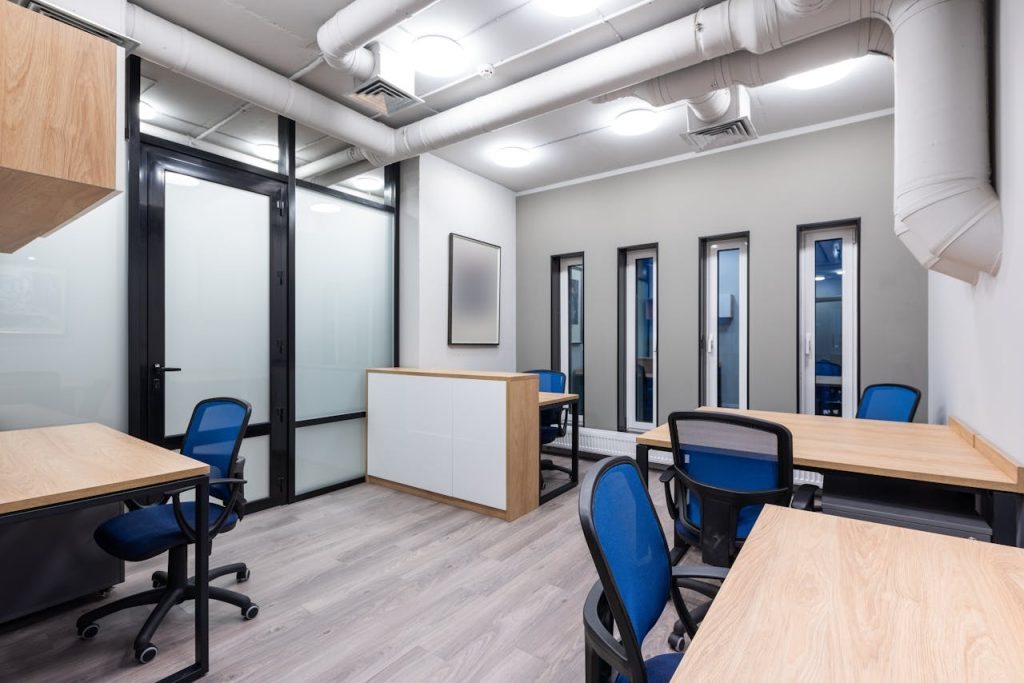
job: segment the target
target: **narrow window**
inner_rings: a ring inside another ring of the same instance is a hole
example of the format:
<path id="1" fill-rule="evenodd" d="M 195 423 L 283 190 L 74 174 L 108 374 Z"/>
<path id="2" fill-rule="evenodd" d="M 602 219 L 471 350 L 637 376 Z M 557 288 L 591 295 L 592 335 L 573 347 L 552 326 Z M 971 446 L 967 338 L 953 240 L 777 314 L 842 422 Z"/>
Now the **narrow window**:
<path id="1" fill-rule="evenodd" d="M 558 293 L 559 329 L 556 368 L 567 375 L 568 392 L 579 395 L 579 408 L 582 425 L 585 405 L 584 340 L 584 264 L 582 255 L 558 257 Z"/>
<path id="2" fill-rule="evenodd" d="M 748 244 L 747 237 L 723 240 L 712 238 L 702 240 L 703 254 L 703 310 L 702 323 L 703 405 L 731 408 L 748 408 L 747 370 Z"/>
<path id="3" fill-rule="evenodd" d="M 801 229 L 799 243 L 799 303 L 800 413 L 852 417 L 856 412 L 858 389 L 858 225 L 853 222 L 845 225 L 809 226 Z"/>
<path id="4" fill-rule="evenodd" d="M 622 250 L 620 261 L 620 282 L 623 287 L 620 314 L 621 326 L 625 342 L 623 366 L 620 370 L 625 391 L 624 401 L 625 429 L 632 431 L 645 431 L 654 427 L 657 413 L 657 253 L 655 248 Z"/>

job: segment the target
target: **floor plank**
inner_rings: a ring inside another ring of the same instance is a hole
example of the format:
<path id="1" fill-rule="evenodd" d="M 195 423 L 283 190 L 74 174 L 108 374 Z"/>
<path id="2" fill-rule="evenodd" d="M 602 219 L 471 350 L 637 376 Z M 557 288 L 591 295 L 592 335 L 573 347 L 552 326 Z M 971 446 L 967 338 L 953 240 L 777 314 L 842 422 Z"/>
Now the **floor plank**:
<path id="1" fill-rule="evenodd" d="M 211 602 L 211 681 L 570 681 L 583 679 L 582 604 L 596 577 L 579 525 L 575 489 L 512 523 L 370 485 L 360 485 L 303 502 L 250 515 L 234 531 L 216 539 L 211 565 L 243 560 L 250 564 L 252 579 L 241 586 L 262 608 L 257 620 L 244 622 L 235 608 Z M 0 681 L 36 682 L 89 681 L 151 681 L 192 660 L 192 606 L 185 604 L 174 609 L 154 638 L 161 654 L 145 668 L 133 663 L 129 647 L 149 608 L 134 608 L 103 620 L 98 638 L 87 643 L 76 639 L 74 621 L 90 604 L 0 630 Z M 112 599 L 149 588 L 149 574 L 164 567 L 159 559 L 127 566 L 127 581 L 113 592 Z M 666 651 L 665 639 L 675 618 L 669 608 L 644 645 L 647 656 Z M 667 530 L 668 522 L 659 486 L 650 489 Z M 234 582 L 227 577 L 216 583 L 230 587 Z"/>

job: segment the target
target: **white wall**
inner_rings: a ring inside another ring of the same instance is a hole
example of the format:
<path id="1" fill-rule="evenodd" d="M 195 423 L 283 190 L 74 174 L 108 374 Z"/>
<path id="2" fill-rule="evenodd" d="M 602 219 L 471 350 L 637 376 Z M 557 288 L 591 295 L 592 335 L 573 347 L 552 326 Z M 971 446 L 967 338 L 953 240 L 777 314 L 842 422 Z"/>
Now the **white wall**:
<path id="1" fill-rule="evenodd" d="M 0 430 L 96 420 L 122 430 L 127 427 L 127 312 L 126 199 L 123 192 L 50 236 L 36 240 L 12 255 L 0 254 Z M 58 0 L 58 4 L 120 32 L 123 28 L 124 0 Z M 123 130 L 124 54 L 120 52 L 118 72 L 118 130 Z M 125 144 L 119 139 L 117 185 L 125 188 Z"/>
<path id="2" fill-rule="evenodd" d="M 512 371 L 516 369 L 516 198 L 512 191 L 432 155 L 426 155 L 402 163 L 400 221 L 400 359 L 400 365 L 407 367 Z M 499 245 L 501 249 L 500 344 L 496 347 L 460 347 L 447 345 L 448 277 L 448 240 L 451 232 Z"/>
<path id="3" fill-rule="evenodd" d="M 1024 228 L 1024 137 L 1020 124 L 1024 108 L 1024 85 L 1019 66 L 1024 63 L 1024 45 L 1019 38 L 1024 26 L 1024 4 L 1016 0 L 1002 0 L 995 3 L 996 20 L 995 51 L 997 59 L 995 129 L 995 183 L 1001 197 L 1004 223 L 1004 243 L 1001 269 L 996 277 L 985 276 L 973 287 L 933 272 L 929 280 L 929 309 L 931 420 L 941 422 L 953 414 L 1020 461 L 1024 463 L 1024 350 L 1021 343 L 1024 336 L 1024 246 L 1021 235 Z"/>

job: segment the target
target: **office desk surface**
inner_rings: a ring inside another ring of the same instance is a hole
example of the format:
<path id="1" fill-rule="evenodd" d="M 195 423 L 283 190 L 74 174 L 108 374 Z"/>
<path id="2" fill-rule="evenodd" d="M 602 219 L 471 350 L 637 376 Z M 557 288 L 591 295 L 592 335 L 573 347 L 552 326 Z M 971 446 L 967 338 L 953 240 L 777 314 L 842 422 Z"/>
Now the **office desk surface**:
<path id="1" fill-rule="evenodd" d="M 993 490 L 1016 492 L 1024 492 L 1024 478 L 1017 463 L 961 426 L 903 423 L 750 410 L 713 409 L 781 423 L 793 434 L 794 462 L 795 466 L 859 473 Z M 668 450 L 672 449 L 668 426 L 664 424 L 637 437 L 637 444 Z"/>
<path id="2" fill-rule="evenodd" d="M 72 425 L 0 432 L 0 514 L 24 510 L 207 474 L 210 468 L 205 464 L 98 424 Z"/>
<path id="3" fill-rule="evenodd" d="M 567 393 L 545 392 L 539 392 L 539 407 L 543 407 L 551 405 L 555 405 L 577 400 L 579 398 L 577 394 Z"/>
<path id="4" fill-rule="evenodd" d="M 1024 679 L 1024 550 L 773 506 L 765 507 L 671 682 L 704 681 L 980 681 Z"/>

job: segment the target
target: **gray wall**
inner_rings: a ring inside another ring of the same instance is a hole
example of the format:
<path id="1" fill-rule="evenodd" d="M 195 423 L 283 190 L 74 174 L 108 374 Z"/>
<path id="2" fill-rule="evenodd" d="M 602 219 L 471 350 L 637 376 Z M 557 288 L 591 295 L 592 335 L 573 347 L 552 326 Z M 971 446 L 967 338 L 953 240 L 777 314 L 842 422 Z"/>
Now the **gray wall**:
<path id="1" fill-rule="evenodd" d="M 659 244 L 659 422 L 672 410 L 693 408 L 698 402 L 698 238 L 740 231 L 750 231 L 750 408 L 794 412 L 797 407 L 797 225 L 851 218 L 861 218 L 860 272 L 861 282 L 860 378 L 862 386 L 883 380 L 906 383 L 925 390 L 927 379 L 927 275 L 892 233 L 893 129 L 891 116 L 521 197 L 517 204 L 517 363 L 520 368 L 550 365 L 550 256 L 583 250 L 585 257 L 585 322 L 586 426 L 615 430 L 617 405 L 617 248 L 655 242 Z M 921 405 L 919 420 L 928 414 L 926 404 Z"/>

